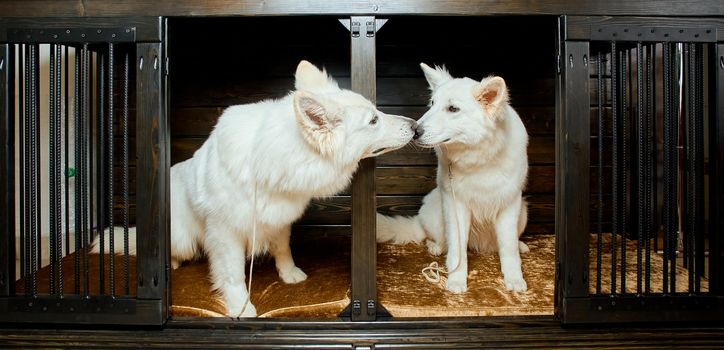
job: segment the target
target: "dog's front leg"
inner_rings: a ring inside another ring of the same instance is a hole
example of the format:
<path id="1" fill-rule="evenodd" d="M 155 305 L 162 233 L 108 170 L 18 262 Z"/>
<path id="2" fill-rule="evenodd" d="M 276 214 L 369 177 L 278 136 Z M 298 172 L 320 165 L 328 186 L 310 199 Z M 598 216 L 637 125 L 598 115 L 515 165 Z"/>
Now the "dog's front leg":
<path id="1" fill-rule="evenodd" d="M 308 277 L 305 273 L 295 265 L 289 244 L 291 232 L 291 226 L 285 226 L 274 238 L 270 244 L 270 251 L 275 260 L 277 270 L 281 279 L 286 283 L 292 284 L 303 281 Z"/>
<path id="2" fill-rule="evenodd" d="M 249 299 L 250 297 L 245 282 L 246 247 L 240 236 L 223 225 L 207 224 L 207 233 L 204 240 L 204 248 L 209 260 L 211 281 L 214 289 L 220 292 L 227 309 L 227 315 L 231 317 L 256 317 L 256 310 Z"/>
<path id="3" fill-rule="evenodd" d="M 521 212 L 522 198 L 518 195 L 517 198 L 509 205 L 501 210 L 495 223 L 495 227 L 502 273 L 506 289 L 521 292 L 527 290 L 527 285 L 523 277 L 519 250 L 518 228 L 519 216 Z"/>
<path id="4" fill-rule="evenodd" d="M 442 196 L 443 212 L 448 250 L 446 262 L 448 273 L 448 278 L 446 288 L 453 293 L 464 293 L 467 289 L 467 274 L 468 270 L 467 257 L 467 250 L 470 222 L 470 213 L 466 205 L 454 199 L 451 193 L 447 191 L 441 191 Z"/>

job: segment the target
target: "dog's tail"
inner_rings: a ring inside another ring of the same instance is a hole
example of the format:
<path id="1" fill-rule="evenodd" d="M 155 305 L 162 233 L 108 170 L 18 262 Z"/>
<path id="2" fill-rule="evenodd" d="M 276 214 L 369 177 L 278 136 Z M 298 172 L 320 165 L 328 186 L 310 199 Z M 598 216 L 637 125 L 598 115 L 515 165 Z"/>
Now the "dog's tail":
<path id="1" fill-rule="evenodd" d="M 114 254 L 124 254 L 124 228 L 116 226 L 113 231 L 114 245 Z M 136 255 L 136 227 L 129 227 L 128 246 L 129 255 Z M 109 229 L 107 228 L 103 232 L 104 240 L 104 252 L 110 252 L 110 236 Z M 98 235 L 91 244 L 91 253 L 100 253 L 100 235 Z"/>
<path id="2" fill-rule="evenodd" d="M 392 217 L 383 215 L 378 213 L 376 217 L 377 219 L 377 242 L 390 242 L 394 244 L 402 244 L 410 242 L 420 243 L 425 239 L 425 232 L 417 216 L 412 217 L 400 216 L 396 216 Z"/>

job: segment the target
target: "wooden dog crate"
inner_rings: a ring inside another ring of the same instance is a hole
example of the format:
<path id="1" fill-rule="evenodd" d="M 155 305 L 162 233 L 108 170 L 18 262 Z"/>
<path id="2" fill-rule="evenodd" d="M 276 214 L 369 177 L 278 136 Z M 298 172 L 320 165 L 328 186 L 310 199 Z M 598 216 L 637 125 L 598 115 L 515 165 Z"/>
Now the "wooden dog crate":
<path id="1" fill-rule="evenodd" d="M 63 339 L 89 346 L 106 346 L 102 339 L 122 345 L 167 346 L 175 342 L 192 346 L 291 347 L 299 345 L 354 348 L 435 346 L 492 347 L 521 346 L 531 338 L 543 345 L 636 344 L 655 347 L 665 340 L 686 346 L 720 344 L 723 334 L 710 323 L 724 319 L 721 224 L 723 200 L 724 6 L 717 1 L 612 3 L 606 5 L 591 1 L 551 4 L 479 1 L 459 2 L 277 1 L 116 3 L 103 1 L 79 2 L 0 2 L 0 227 L 0 320 L 4 321 L 0 342 L 22 347 L 36 341 L 52 344 Z M 336 197 L 314 200 L 293 229 L 293 253 L 310 278 L 307 284 L 262 288 L 277 280 L 272 264 L 262 262 L 255 271 L 252 301 L 266 318 L 233 320 L 221 316 L 224 310 L 210 296 L 204 263 L 191 263 L 171 272 L 169 240 L 169 167 L 188 158 L 203 143 L 225 106 L 281 97 L 293 89 L 293 71 L 301 58 L 323 67 L 341 84 L 375 101 L 381 110 L 418 119 L 425 111 L 430 93 L 418 63 L 445 64 L 455 77 L 503 76 L 511 91 L 511 105 L 518 111 L 530 135 L 528 185 L 524 193 L 530 204 L 529 223 L 523 238 L 539 255 L 523 257 L 530 293 L 480 292 L 499 275 L 496 255 L 471 262 L 482 274 L 478 290 L 454 301 L 450 294 L 418 277 L 420 267 L 435 259 L 418 247 L 378 245 L 375 241 L 375 214 L 415 215 L 425 194 L 435 187 L 435 154 L 412 146 L 362 162 L 351 186 Z M 107 225 L 138 228 L 137 256 L 87 254 L 88 241 Z M 67 328 L 57 336 L 48 336 L 48 325 Z M 603 331 L 563 325 L 606 325 Z M 39 64 L 42 52 L 49 52 L 49 66 Z"/>

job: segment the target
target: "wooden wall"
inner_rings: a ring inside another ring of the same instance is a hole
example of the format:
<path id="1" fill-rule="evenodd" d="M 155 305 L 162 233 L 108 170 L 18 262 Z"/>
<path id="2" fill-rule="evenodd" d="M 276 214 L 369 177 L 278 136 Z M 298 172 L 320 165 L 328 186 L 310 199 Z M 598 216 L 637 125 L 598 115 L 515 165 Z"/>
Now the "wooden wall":
<path id="1" fill-rule="evenodd" d="M 477 80 L 494 73 L 506 79 L 511 93 L 511 101 L 523 120 L 530 135 L 529 157 L 530 173 L 526 192 L 530 206 L 528 233 L 554 233 L 555 158 L 554 147 L 554 96 L 556 19 L 552 17 L 523 17 L 515 18 L 493 17 L 392 17 L 377 36 L 378 104 L 383 111 L 418 118 L 425 112 L 429 96 L 427 84 L 419 68 L 419 62 L 446 65 L 454 76 L 468 76 Z M 219 115 L 227 106 L 283 96 L 293 89 L 293 74 L 299 59 L 306 59 L 325 68 L 345 87 L 349 87 L 349 33 L 334 17 L 287 17 L 283 18 L 189 19 L 171 19 L 169 33 L 172 151 L 173 164 L 186 159 L 204 142 Z M 436 159 L 432 152 L 407 148 L 379 157 L 376 174 L 379 211 L 388 214 L 414 215 L 418 210 L 422 197 L 434 187 Z M 346 192 L 326 200 L 315 200 L 299 223 L 306 225 L 349 225 L 350 199 Z"/>

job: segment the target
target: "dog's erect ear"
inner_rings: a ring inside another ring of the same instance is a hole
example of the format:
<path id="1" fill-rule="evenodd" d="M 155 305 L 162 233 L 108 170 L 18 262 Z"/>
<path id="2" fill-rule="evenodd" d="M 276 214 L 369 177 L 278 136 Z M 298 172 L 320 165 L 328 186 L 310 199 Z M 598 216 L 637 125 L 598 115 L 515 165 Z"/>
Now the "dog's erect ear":
<path id="1" fill-rule="evenodd" d="M 337 137 L 334 129 L 341 123 L 336 106 L 333 102 L 327 101 L 321 97 L 309 92 L 303 91 L 298 91 L 294 93 L 294 109 L 297 121 L 301 132 L 305 139 L 312 147 L 323 155 L 330 154 L 333 150 L 337 148 L 335 143 L 338 137 Z"/>
<path id="2" fill-rule="evenodd" d="M 306 60 L 302 60 L 298 65 L 295 75 L 295 88 L 298 90 L 304 90 L 319 93 L 329 92 L 339 90 L 338 83 L 327 74 L 325 70 L 320 70 L 315 66 Z"/>
<path id="3" fill-rule="evenodd" d="M 508 91 L 504 80 L 500 77 L 494 76 L 495 77 L 484 78 L 481 82 L 475 89 L 473 93 L 475 98 L 487 112 L 493 115 L 497 115 L 500 110 L 508 101 Z"/>
<path id="4" fill-rule="evenodd" d="M 431 89 L 434 90 L 441 85 L 449 80 L 453 79 L 447 70 L 443 67 L 435 66 L 435 68 L 430 67 L 424 63 L 419 63 L 429 84 Z"/>

